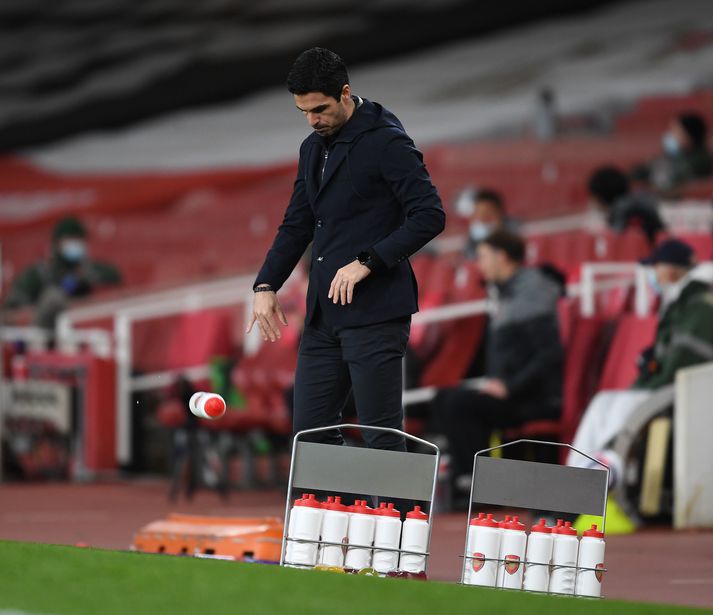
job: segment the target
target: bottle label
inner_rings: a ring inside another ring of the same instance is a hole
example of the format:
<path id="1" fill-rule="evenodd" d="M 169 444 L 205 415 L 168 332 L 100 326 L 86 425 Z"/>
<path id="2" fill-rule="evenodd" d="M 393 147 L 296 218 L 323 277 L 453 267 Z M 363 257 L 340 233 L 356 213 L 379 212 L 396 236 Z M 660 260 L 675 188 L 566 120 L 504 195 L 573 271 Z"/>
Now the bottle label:
<path id="1" fill-rule="evenodd" d="M 515 574 L 518 570 L 520 566 L 520 559 L 518 555 L 506 555 L 504 559 L 504 567 L 506 572 L 511 575 Z"/>

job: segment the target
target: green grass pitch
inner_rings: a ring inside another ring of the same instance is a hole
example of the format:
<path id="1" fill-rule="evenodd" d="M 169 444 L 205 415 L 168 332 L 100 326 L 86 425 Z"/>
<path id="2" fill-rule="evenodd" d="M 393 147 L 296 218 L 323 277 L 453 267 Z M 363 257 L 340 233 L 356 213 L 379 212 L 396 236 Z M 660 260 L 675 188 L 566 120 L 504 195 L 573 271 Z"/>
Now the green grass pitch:
<path id="1" fill-rule="evenodd" d="M 34 614 L 60 615 L 101 614 L 141 615 L 146 614 L 248 614 L 263 613 L 293 615 L 326 612 L 342 615 L 416 614 L 559 615 L 617 614 L 668 615 L 702 613 L 707 611 L 690 608 L 543 596 L 465 587 L 445 583 L 384 579 L 280 568 L 272 566 L 36 544 L 0 541 L 0 610 L 18 610 Z"/>

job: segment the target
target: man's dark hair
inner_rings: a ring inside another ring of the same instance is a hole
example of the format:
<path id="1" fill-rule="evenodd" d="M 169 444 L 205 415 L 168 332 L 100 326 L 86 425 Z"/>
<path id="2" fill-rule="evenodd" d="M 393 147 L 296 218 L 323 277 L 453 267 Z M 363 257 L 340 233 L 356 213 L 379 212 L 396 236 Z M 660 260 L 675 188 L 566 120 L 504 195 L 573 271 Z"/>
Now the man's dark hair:
<path id="1" fill-rule="evenodd" d="M 525 243 L 521 237 L 511 232 L 504 230 L 496 230 L 481 242 L 482 244 L 490 246 L 493 250 L 501 251 L 505 253 L 509 260 L 518 264 L 522 264 L 525 259 Z"/>
<path id="2" fill-rule="evenodd" d="M 287 77 L 287 88 L 293 94 L 302 95 L 314 92 L 320 92 L 339 101 L 341 97 L 343 86 L 349 83 L 349 77 L 346 65 L 340 56 L 330 50 L 319 47 L 314 47 L 301 53 L 293 65 Z"/>
<path id="3" fill-rule="evenodd" d="M 702 115 L 696 112 L 686 112 L 678 115 L 677 120 L 684 130 L 688 135 L 695 147 L 700 147 L 705 146 L 707 137 L 707 126 L 705 120 Z"/>
<path id="4" fill-rule="evenodd" d="M 608 206 L 613 204 L 616 200 L 630 192 L 630 185 L 629 180 L 623 172 L 614 166 L 606 166 L 596 169 L 589 179 L 588 184 L 589 193 Z"/>
<path id="5" fill-rule="evenodd" d="M 478 201 L 485 201 L 492 204 L 503 217 L 506 214 L 503 199 L 500 193 L 490 188 L 478 189 L 475 196 L 476 203 Z"/>

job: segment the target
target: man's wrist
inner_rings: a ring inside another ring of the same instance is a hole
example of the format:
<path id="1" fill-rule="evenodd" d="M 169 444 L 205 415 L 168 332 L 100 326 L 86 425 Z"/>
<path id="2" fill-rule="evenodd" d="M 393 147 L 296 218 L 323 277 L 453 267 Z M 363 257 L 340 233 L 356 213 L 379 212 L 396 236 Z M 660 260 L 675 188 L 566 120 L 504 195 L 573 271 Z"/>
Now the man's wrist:
<path id="1" fill-rule="evenodd" d="M 253 289 L 255 293 L 260 292 L 273 292 L 273 289 L 271 285 L 266 283 L 259 283 L 261 284 L 256 284 Z"/>
<path id="2" fill-rule="evenodd" d="M 384 264 L 383 260 L 379 256 L 373 249 L 368 249 L 370 250 L 363 251 L 358 254 L 356 258 L 360 263 L 368 268 L 373 272 L 383 268 Z"/>

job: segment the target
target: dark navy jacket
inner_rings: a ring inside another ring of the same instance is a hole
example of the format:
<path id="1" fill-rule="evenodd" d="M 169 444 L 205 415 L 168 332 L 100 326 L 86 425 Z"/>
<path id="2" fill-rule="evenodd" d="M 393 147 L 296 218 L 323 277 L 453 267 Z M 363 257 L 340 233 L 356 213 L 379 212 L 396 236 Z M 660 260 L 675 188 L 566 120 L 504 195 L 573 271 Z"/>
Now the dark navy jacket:
<path id="1" fill-rule="evenodd" d="M 444 230 L 445 215 L 439 196 L 424 165 L 422 156 L 396 117 L 381 105 L 365 100 L 329 144 L 329 155 L 321 183 L 319 179 L 326 140 L 314 131 L 301 145 L 297 177 L 287 210 L 255 283 L 268 283 L 277 291 L 292 272 L 309 243 L 313 241 L 307 300 L 306 324 L 312 319 L 318 300 L 327 322 L 334 326 L 360 326 L 406 316 L 418 311 L 416 279 L 407 258 Z M 337 270 L 353 261 L 361 251 L 371 251 L 379 257 L 382 265 L 355 286 L 352 304 L 334 305 L 327 297 L 330 284 Z"/>

